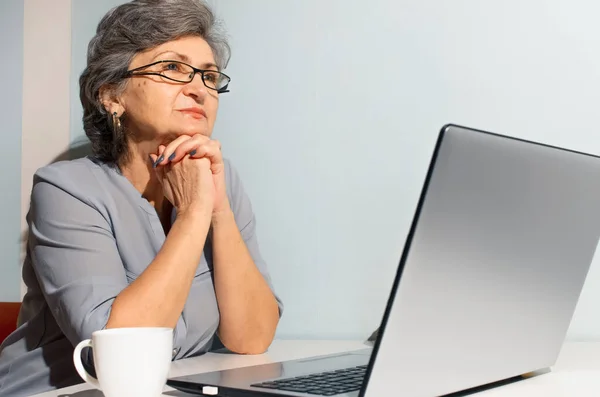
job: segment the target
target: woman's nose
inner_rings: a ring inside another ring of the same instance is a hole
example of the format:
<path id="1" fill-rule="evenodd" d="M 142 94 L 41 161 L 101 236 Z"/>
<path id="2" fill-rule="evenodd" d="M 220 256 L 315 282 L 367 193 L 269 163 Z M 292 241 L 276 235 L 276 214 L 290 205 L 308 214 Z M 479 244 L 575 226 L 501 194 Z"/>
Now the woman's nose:
<path id="1" fill-rule="evenodd" d="M 203 101 L 207 94 L 207 87 L 205 86 L 200 73 L 196 73 L 191 81 L 185 85 L 184 90 L 185 95 L 193 97 L 199 101 Z"/>

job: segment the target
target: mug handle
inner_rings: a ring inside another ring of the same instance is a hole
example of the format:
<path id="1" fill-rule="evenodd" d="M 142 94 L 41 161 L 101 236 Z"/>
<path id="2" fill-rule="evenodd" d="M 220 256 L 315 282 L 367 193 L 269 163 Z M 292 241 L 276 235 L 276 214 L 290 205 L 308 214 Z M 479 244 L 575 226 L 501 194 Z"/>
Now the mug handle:
<path id="1" fill-rule="evenodd" d="M 86 382 L 98 389 L 101 389 L 100 385 L 97 379 L 90 375 L 85 369 L 82 362 L 81 357 L 81 353 L 84 348 L 89 347 L 93 349 L 93 347 L 91 339 L 87 339 L 80 342 L 75 348 L 73 355 L 73 361 L 76 369 L 81 378 Z"/>

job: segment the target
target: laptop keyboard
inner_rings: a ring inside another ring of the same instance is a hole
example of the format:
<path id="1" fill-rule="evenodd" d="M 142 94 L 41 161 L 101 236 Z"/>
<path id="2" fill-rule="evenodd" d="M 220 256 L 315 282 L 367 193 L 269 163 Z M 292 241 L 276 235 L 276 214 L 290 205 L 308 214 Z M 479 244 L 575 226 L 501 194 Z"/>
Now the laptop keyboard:
<path id="1" fill-rule="evenodd" d="M 250 385 L 256 387 L 275 390 L 280 390 L 324 396 L 331 396 L 360 390 L 367 369 L 367 365 L 349 368 L 289 378 L 285 378 Z"/>

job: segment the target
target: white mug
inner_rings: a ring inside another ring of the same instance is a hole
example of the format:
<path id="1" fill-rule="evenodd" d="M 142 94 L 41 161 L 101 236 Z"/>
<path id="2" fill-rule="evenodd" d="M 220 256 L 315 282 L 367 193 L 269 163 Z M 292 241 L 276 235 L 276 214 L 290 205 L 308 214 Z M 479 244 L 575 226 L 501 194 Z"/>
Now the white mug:
<path id="1" fill-rule="evenodd" d="M 147 327 L 137 328 L 117 328 L 96 331 L 92 333 L 92 338 L 81 341 L 75 348 L 73 355 L 74 366 L 82 379 L 103 392 L 105 397 L 154 397 L 161 396 L 167 379 L 172 358 L 173 340 L 173 332 L 172 328 Z M 81 351 L 86 347 L 93 348 L 93 358 L 97 379 L 91 376 L 84 368 L 81 358 Z"/>

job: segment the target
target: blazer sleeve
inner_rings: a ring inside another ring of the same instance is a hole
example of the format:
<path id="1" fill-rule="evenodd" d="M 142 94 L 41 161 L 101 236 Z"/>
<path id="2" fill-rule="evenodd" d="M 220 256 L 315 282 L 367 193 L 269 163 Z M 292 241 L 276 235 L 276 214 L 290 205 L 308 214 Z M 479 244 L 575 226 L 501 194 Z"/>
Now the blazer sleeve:
<path id="1" fill-rule="evenodd" d="M 44 297 L 57 323 L 73 346 L 85 339 L 90 338 L 94 331 L 104 329 L 108 321 L 113 302 L 120 292 L 128 286 L 125 268 L 120 256 L 110 219 L 101 211 L 76 188 L 78 178 L 69 178 L 69 175 L 59 175 L 54 171 L 44 171 L 45 178 L 35 174 L 28 220 L 30 228 L 28 246 L 31 262 Z M 183 344 L 185 337 L 185 325 L 180 317 L 174 332 L 174 349 Z"/>

